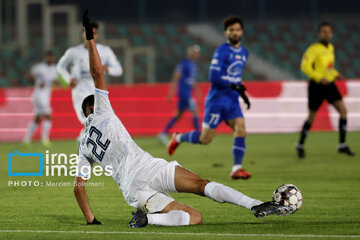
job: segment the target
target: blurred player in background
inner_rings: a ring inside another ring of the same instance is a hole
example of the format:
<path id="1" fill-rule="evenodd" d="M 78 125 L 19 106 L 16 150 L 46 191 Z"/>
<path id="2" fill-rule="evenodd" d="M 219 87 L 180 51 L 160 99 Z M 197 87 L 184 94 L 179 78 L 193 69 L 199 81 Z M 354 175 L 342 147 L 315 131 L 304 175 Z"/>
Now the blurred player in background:
<path id="1" fill-rule="evenodd" d="M 241 46 L 241 40 L 243 33 L 243 20 L 238 16 L 229 16 L 224 21 L 224 25 L 225 35 L 229 42 L 223 44 L 215 50 L 210 66 L 209 78 L 212 84 L 206 99 L 205 106 L 205 112 L 202 127 L 202 132 L 196 130 L 194 131 L 182 134 L 174 134 L 168 147 L 168 152 L 171 156 L 181 142 L 187 142 L 195 144 L 209 144 L 215 136 L 217 126 L 224 120 L 232 129 L 234 137 L 234 142 L 232 147 L 234 163 L 231 173 L 232 179 L 247 179 L 251 177 L 251 174 L 245 171 L 242 167 L 242 162 L 245 151 L 245 137 L 246 135 L 244 117 L 240 107 L 239 98 L 239 94 L 247 105 L 248 110 L 250 107 L 250 103 L 245 93 L 245 88 L 242 83 L 242 73 L 249 55 L 248 50 Z"/>
<path id="2" fill-rule="evenodd" d="M 263 202 L 249 197 L 227 186 L 211 181 L 202 178 L 196 174 L 180 166 L 176 161 L 168 162 L 163 159 L 155 158 L 137 146 L 111 107 L 106 86 L 101 60 L 97 51 L 91 26 L 85 10 L 83 17 L 83 24 L 86 30 L 86 38 L 89 43 L 89 53 L 91 73 L 95 82 L 94 94 L 86 97 L 82 104 L 82 108 L 86 117 L 86 129 L 79 148 L 78 170 L 74 190 L 75 196 L 88 224 L 97 225 L 102 224 L 95 217 L 90 207 L 85 188 L 85 184 L 90 175 L 91 167 L 95 162 L 105 169 L 110 167 L 114 170 L 112 176 L 120 188 L 128 204 L 138 209 L 129 223 L 130 228 L 144 227 L 149 224 L 168 226 L 180 226 L 202 224 L 202 216 L 200 212 L 193 208 L 180 203 L 166 193 L 171 192 L 183 192 L 201 195 L 221 203 L 229 203 L 244 207 L 252 211 L 255 216 L 259 218 L 273 214 L 284 216 L 293 212 L 293 208 L 275 204 L 271 202 Z"/>
<path id="3" fill-rule="evenodd" d="M 51 114 L 52 110 L 50 105 L 51 89 L 53 82 L 57 80 L 56 63 L 56 59 L 52 51 L 47 51 L 44 56 L 44 61 L 34 65 L 31 69 L 27 76 L 30 81 L 35 83 L 34 90 L 32 98 L 34 107 L 35 119 L 30 123 L 27 131 L 24 137 L 23 142 L 27 144 L 31 142 L 31 139 L 33 134 L 41 120 L 43 119 L 42 125 L 42 129 L 41 140 L 45 146 L 50 146 L 49 135 L 52 123 L 51 122 Z"/>
<path id="4" fill-rule="evenodd" d="M 95 88 L 90 72 L 89 65 L 88 49 L 88 44 L 85 37 L 85 33 L 83 33 L 83 43 L 77 46 L 69 48 L 60 59 L 57 65 L 57 70 L 60 76 L 69 84 L 72 89 L 72 96 L 73 106 L 80 122 L 84 125 L 86 119 L 82 112 L 81 105 L 84 98 L 93 93 Z M 103 65 L 104 72 L 106 72 L 112 76 L 118 77 L 122 75 L 123 71 L 121 66 L 114 53 L 110 47 L 97 43 L 96 45 L 100 55 Z M 99 25 L 95 21 L 90 23 L 94 31 L 94 41 L 98 41 L 98 31 Z M 82 134 L 81 132 L 79 138 L 80 138 Z"/>
<path id="5" fill-rule="evenodd" d="M 176 88 L 177 86 L 178 105 L 176 114 L 169 121 L 166 127 L 163 132 L 158 135 L 159 141 L 166 146 L 168 144 L 168 140 L 167 136 L 169 131 L 172 127 L 181 117 L 185 110 L 191 111 L 193 115 L 193 124 L 195 129 L 199 132 L 199 126 L 197 109 L 196 104 L 192 97 L 192 90 L 195 89 L 197 94 L 197 98 L 201 100 L 201 94 L 200 90 L 196 84 L 196 78 L 198 73 L 198 69 L 196 61 L 200 58 L 200 48 L 197 44 L 187 49 L 187 58 L 180 62 L 177 66 L 173 74 L 172 80 L 170 86 L 168 95 L 167 100 L 171 100 L 175 93 Z"/>
<path id="6" fill-rule="evenodd" d="M 308 93 L 308 101 L 309 115 L 302 128 L 299 141 L 296 146 L 298 158 L 304 158 L 305 156 L 304 143 L 307 135 L 315 118 L 317 111 L 325 99 L 334 106 L 336 110 L 340 113 L 339 128 L 339 139 L 338 152 L 353 156 L 355 155 L 346 144 L 347 111 L 338 89 L 334 82 L 337 80 L 343 80 L 345 77 L 334 68 L 335 62 L 334 46 L 330 42 L 332 38 L 332 28 L 330 24 L 326 22 L 319 24 L 318 35 L 318 42 L 314 43 L 308 47 L 302 58 L 301 69 L 309 78 Z"/>

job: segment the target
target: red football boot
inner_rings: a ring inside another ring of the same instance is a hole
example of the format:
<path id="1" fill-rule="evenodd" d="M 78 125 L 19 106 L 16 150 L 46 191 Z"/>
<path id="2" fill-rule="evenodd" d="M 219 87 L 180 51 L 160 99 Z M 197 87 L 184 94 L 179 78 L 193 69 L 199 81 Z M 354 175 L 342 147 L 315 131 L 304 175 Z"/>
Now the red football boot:
<path id="1" fill-rule="evenodd" d="M 179 145 L 179 144 L 181 144 L 176 141 L 176 137 L 177 133 L 174 133 L 172 136 L 172 137 L 167 147 L 168 151 L 168 153 L 170 156 L 173 155 L 176 149 Z"/>
<path id="2" fill-rule="evenodd" d="M 245 170 L 240 168 L 240 169 L 237 170 L 233 172 L 232 171 L 230 175 L 233 180 L 241 179 L 245 179 L 245 180 L 250 178 L 251 177 L 251 173 L 245 172 Z"/>

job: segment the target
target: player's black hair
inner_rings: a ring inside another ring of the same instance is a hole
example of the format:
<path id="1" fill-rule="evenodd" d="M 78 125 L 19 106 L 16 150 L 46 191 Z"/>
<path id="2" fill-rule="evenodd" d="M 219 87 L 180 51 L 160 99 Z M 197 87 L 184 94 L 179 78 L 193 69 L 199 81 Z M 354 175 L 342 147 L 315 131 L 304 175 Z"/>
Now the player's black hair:
<path id="1" fill-rule="evenodd" d="M 94 105 L 94 95 L 90 95 L 88 96 L 83 100 L 82 105 L 82 110 L 86 118 L 88 115 L 87 113 L 89 108 Z"/>
<path id="2" fill-rule="evenodd" d="M 99 24 L 97 22 L 93 21 L 89 23 L 92 28 L 99 29 Z"/>
<path id="3" fill-rule="evenodd" d="M 243 22 L 240 16 L 236 15 L 232 15 L 227 17 L 223 20 L 224 30 L 226 31 L 228 27 L 236 23 L 240 23 L 242 30 L 244 26 L 243 27 Z"/>
<path id="4" fill-rule="evenodd" d="M 328 22 L 321 22 L 318 27 L 318 32 L 320 32 L 322 28 L 323 27 L 328 26 L 332 28 L 332 25 Z"/>

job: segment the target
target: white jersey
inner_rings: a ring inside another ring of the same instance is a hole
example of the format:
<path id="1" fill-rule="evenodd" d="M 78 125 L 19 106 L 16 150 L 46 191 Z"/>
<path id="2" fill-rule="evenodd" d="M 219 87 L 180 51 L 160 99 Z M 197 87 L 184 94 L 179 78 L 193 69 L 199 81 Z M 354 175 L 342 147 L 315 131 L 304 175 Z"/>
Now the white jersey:
<path id="1" fill-rule="evenodd" d="M 85 120 L 86 120 L 82 112 L 81 106 L 84 99 L 89 95 L 93 94 L 95 89 L 94 82 L 90 73 L 89 56 L 88 49 L 85 48 L 83 44 L 79 45 L 68 49 L 65 53 L 60 59 L 58 63 L 56 68 L 60 76 L 69 84 L 72 77 L 78 80 L 77 84 L 72 90 L 72 95 L 73 105 L 76 112 L 79 120 L 84 124 Z M 121 66 L 114 53 L 111 48 L 102 44 L 96 44 L 96 46 L 100 56 L 102 64 L 108 66 L 108 73 L 112 76 L 121 76 L 123 71 Z"/>
<path id="2" fill-rule="evenodd" d="M 34 111 L 37 115 L 45 115 L 51 113 L 50 103 L 51 91 L 52 83 L 57 79 L 56 64 L 50 64 L 50 65 L 45 62 L 40 63 L 36 64 L 31 68 L 30 73 L 35 77 L 35 83 L 33 95 Z"/>
<path id="3" fill-rule="evenodd" d="M 96 162 L 105 169 L 110 166 L 113 171 L 112 176 L 119 186 L 126 200 L 131 206 L 138 207 L 146 201 L 154 192 L 148 191 L 139 196 L 140 193 L 156 174 L 159 168 L 169 163 L 166 160 L 153 158 L 150 154 L 144 151 L 134 142 L 129 134 L 120 120 L 115 114 L 111 106 L 108 96 L 108 92 L 96 89 L 94 96 L 95 100 L 94 109 L 94 113 L 88 116 L 85 123 L 85 132 L 79 147 L 78 172 L 77 176 L 89 178 L 88 173 L 81 170 L 86 168 L 90 169 L 93 163 Z"/>

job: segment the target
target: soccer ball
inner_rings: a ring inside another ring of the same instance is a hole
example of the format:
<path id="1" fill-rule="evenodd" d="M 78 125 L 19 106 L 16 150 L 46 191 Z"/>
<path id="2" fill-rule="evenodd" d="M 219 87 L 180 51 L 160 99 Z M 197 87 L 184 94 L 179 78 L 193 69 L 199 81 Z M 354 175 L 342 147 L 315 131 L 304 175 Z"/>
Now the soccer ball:
<path id="1" fill-rule="evenodd" d="M 294 185 L 292 184 L 283 184 L 276 189 L 273 194 L 273 200 L 275 204 L 277 204 L 287 206 L 291 206 L 295 212 L 301 208 L 303 199 L 301 191 Z"/>

